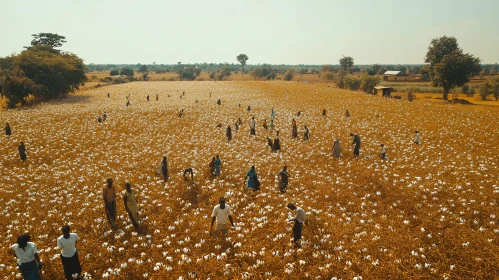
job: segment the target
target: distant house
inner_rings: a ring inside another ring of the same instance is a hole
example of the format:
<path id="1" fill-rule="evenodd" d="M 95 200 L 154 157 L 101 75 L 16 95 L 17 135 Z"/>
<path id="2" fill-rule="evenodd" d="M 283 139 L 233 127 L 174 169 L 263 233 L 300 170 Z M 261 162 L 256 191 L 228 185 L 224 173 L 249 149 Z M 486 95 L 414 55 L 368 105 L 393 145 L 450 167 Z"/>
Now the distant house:
<path id="1" fill-rule="evenodd" d="M 391 97 L 391 92 L 392 88 L 390 87 L 382 86 L 378 86 L 374 88 L 375 90 L 375 95 L 378 95 L 384 97 Z"/>
<path id="2" fill-rule="evenodd" d="M 407 82 L 414 82 L 421 81 L 422 74 L 414 74 L 410 75 L 403 73 L 400 72 L 402 71 L 386 71 L 383 75 L 383 81 L 388 81 Z"/>

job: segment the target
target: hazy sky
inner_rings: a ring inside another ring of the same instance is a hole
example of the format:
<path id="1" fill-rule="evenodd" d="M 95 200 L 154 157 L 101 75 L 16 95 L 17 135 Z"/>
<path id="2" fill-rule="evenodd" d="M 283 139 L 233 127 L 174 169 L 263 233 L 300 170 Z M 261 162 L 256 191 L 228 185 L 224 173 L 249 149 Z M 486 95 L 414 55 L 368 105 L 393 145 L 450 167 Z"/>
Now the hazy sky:
<path id="1" fill-rule="evenodd" d="M 442 35 L 455 36 L 462 49 L 482 59 L 482 63 L 499 63 L 499 0 L 477 0 L 473 1 L 455 0 L 341 0 L 274 1 L 270 0 L 207 0 L 173 1 L 87 0 L 83 1 L 0 0 L 1 13 L 0 20 L 1 28 L 0 57 L 22 51 L 23 46 L 29 45 L 32 33 L 49 32 L 66 36 L 68 41 L 61 49 L 75 53 L 89 63 L 154 63 L 161 64 L 205 62 L 222 62 L 237 63 L 235 56 L 243 52 L 249 56 L 248 64 L 268 63 L 279 64 L 337 64 L 342 55 L 353 56 L 356 64 L 417 64 L 422 63 L 431 39 Z"/>

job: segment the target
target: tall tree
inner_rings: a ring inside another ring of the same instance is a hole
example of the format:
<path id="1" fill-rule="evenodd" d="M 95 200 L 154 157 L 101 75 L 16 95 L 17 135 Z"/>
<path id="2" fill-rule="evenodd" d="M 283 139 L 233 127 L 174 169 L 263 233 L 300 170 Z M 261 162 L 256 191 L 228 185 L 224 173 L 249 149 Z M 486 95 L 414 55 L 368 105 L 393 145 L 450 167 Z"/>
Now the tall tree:
<path id="1" fill-rule="evenodd" d="M 37 34 L 32 34 L 33 39 L 31 42 L 31 46 L 42 45 L 47 45 L 53 48 L 54 49 L 61 47 L 63 44 L 67 42 L 65 36 L 63 36 L 53 33 L 39 33 Z"/>
<path id="2" fill-rule="evenodd" d="M 241 54 L 236 57 L 240 64 L 241 64 L 242 74 L 242 78 L 244 81 L 244 66 L 246 65 L 246 61 L 249 59 L 247 55 L 245 54 Z"/>
<path id="3" fill-rule="evenodd" d="M 354 60 L 352 57 L 348 56 L 343 56 L 339 61 L 341 70 L 345 71 L 347 74 L 353 66 L 354 64 Z"/>
<path id="4" fill-rule="evenodd" d="M 480 59 L 475 57 L 472 55 L 463 53 L 462 49 L 459 48 L 456 38 L 444 36 L 443 37 L 432 39 L 425 58 L 426 70 L 431 79 L 434 87 L 443 87 L 443 99 L 447 101 L 449 91 L 453 88 L 463 86 L 473 76 L 479 74 L 481 69 L 480 64 Z"/>

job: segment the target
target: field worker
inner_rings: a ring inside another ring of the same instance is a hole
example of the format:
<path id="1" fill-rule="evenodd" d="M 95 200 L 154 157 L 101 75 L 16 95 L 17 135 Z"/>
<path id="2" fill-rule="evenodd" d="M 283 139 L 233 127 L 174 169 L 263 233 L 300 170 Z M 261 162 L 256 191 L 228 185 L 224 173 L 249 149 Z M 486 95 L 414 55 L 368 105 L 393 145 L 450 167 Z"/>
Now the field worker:
<path id="1" fill-rule="evenodd" d="M 113 185 L 113 180 L 110 178 L 108 178 L 107 181 L 108 186 L 103 188 L 103 198 L 105 206 L 106 215 L 108 220 L 112 227 L 113 228 L 115 228 L 116 224 L 116 196 L 115 189 Z"/>
<path id="2" fill-rule="evenodd" d="M 260 189 L 260 184 L 258 179 L 258 175 L 257 175 L 255 166 L 253 165 L 247 173 L 245 178 L 244 183 L 246 186 L 246 180 L 247 182 L 247 188 L 256 191 Z"/>
<path id="3" fill-rule="evenodd" d="M 210 176 L 215 176 L 215 165 L 216 159 L 214 156 L 209 164 L 210 172 Z"/>
<path id="4" fill-rule="evenodd" d="M 416 129 L 415 134 L 416 134 L 415 138 L 414 143 L 418 145 L 421 143 L 421 138 L 419 133 Z"/>
<path id="5" fill-rule="evenodd" d="M 108 112 L 104 111 L 102 121 L 105 122 L 107 118 L 107 113 Z"/>
<path id="6" fill-rule="evenodd" d="M 271 118 L 274 119 L 275 117 L 275 113 L 273 107 L 271 110 Z"/>
<path id="7" fill-rule="evenodd" d="M 296 123 L 296 121 L 293 117 L 292 122 L 292 135 L 293 139 L 297 138 L 298 135 Z"/>
<path id="8" fill-rule="evenodd" d="M 386 156 L 386 146 L 383 144 L 381 144 L 380 158 L 384 160 Z"/>
<path id="9" fill-rule="evenodd" d="M 148 102 L 150 98 L 149 93 L 146 98 L 147 100 Z"/>
<path id="10" fill-rule="evenodd" d="M 309 140 L 310 132 L 306 125 L 304 125 L 304 141 L 308 141 Z"/>
<path id="11" fill-rule="evenodd" d="M 279 137 L 277 136 L 274 140 L 272 150 L 275 151 L 279 151 L 281 150 L 280 141 Z"/>
<path id="12" fill-rule="evenodd" d="M 270 120 L 269 127 L 271 132 L 272 130 L 273 132 L 274 126 L 274 124 L 273 120 Z"/>
<path id="13" fill-rule="evenodd" d="M 218 99 L 217 103 L 220 107 L 221 103 L 221 99 Z"/>
<path id="14" fill-rule="evenodd" d="M 254 117 L 254 115 L 250 121 L 250 135 L 256 135 L 256 129 L 255 131 L 256 126 L 256 122 Z"/>
<path id="15" fill-rule="evenodd" d="M 239 117 L 237 121 L 238 125 L 241 125 L 242 123 L 241 117 L 240 119 Z"/>
<path id="16" fill-rule="evenodd" d="M 224 197 L 219 199 L 219 205 L 215 206 L 212 212 L 212 218 L 210 230 L 210 235 L 212 235 L 213 227 L 216 219 L 217 224 L 215 232 L 218 236 L 219 233 L 225 241 L 228 234 L 227 218 L 228 218 L 233 228 L 234 226 L 231 209 L 229 205 L 227 205 Z"/>
<path id="17" fill-rule="evenodd" d="M 301 111 L 298 111 L 297 113 L 297 117 L 300 117 L 301 115 Z"/>
<path id="18" fill-rule="evenodd" d="M 215 172 L 216 176 L 220 176 L 221 170 L 222 162 L 219 156 L 220 155 L 216 155 L 215 166 Z"/>
<path id="19" fill-rule="evenodd" d="M 270 148 L 271 150 L 273 148 L 273 144 L 272 139 L 267 136 L 267 141 L 268 145 Z"/>
<path id="20" fill-rule="evenodd" d="M 230 141 L 232 140 L 232 130 L 230 125 L 229 124 L 226 130 L 226 136 L 229 142 Z"/>
<path id="21" fill-rule="evenodd" d="M 98 117 L 98 123 L 102 123 L 102 118 L 100 114 Z"/>
<path id="22" fill-rule="evenodd" d="M 326 109 L 323 109 L 322 116 L 324 116 L 325 118 L 326 114 Z"/>
<path id="23" fill-rule="evenodd" d="M 340 141 L 339 139 L 335 139 L 333 146 L 332 151 L 333 156 L 339 158 L 341 154 L 341 150 Z"/>
<path id="24" fill-rule="evenodd" d="M 124 203 L 125 209 L 129 216 L 131 220 L 134 227 L 137 228 L 139 225 L 139 220 L 138 213 L 139 209 L 137 203 L 138 205 L 138 202 L 136 198 L 136 193 L 131 188 L 131 183 L 127 182 L 126 181 L 125 186 L 126 190 L 124 191 L 123 196 Z"/>
<path id="25" fill-rule="evenodd" d="M 299 248 L 301 247 L 300 242 L 302 235 L 303 224 L 306 220 L 306 214 L 304 210 L 302 208 L 298 207 L 291 203 L 290 202 L 287 206 L 288 209 L 297 211 L 296 212 L 295 217 L 288 220 L 289 221 L 294 221 L 294 225 L 292 229 L 294 240 L 295 248 Z"/>
<path id="26" fill-rule="evenodd" d="M 352 145 L 356 144 L 355 145 L 354 152 L 353 152 L 355 157 L 357 157 L 359 156 L 359 152 L 361 143 L 360 138 L 357 134 L 351 133 L 350 134 L 351 137 L 352 135 L 353 139 Z"/>
<path id="27" fill-rule="evenodd" d="M 269 129 L 268 128 L 266 119 L 264 119 L 263 124 L 264 125 L 262 125 L 265 130 Z"/>
<path id="28" fill-rule="evenodd" d="M 193 168 L 191 167 L 187 168 L 184 171 L 183 175 L 184 179 L 187 182 L 188 181 L 187 174 L 190 174 L 191 180 L 192 183 L 193 181 Z"/>
<path id="29" fill-rule="evenodd" d="M 61 251 L 60 257 L 62 262 L 65 278 L 67 280 L 75 279 L 79 276 L 81 276 L 82 269 L 80 263 L 76 246 L 77 240 L 79 240 L 79 236 L 75 233 L 70 233 L 70 226 L 65 224 L 62 228 L 62 235 L 57 240 L 57 246 Z M 74 274 L 76 277 L 73 278 Z"/>
<path id="30" fill-rule="evenodd" d="M 161 163 L 161 173 L 164 179 L 164 182 L 167 182 L 168 180 L 168 167 L 167 156 L 163 156 L 163 159 Z"/>
<path id="31" fill-rule="evenodd" d="M 160 100 L 159 99 L 159 97 L 157 93 L 156 95 L 156 101 Z"/>
<path id="32" fill-rule="evenodd" d="M 239 125 L 237 121 L 235 124 L 235 130 L 238 131 L 239 127 Z"/>
<path id="33" fill-rule="evenodd" d="M 107 95 L 108 97 L 109 98 L 110 98 L 110 94 L 109 91 Z"/>
<path id="34" fill-rule="evenodd" d="M 287 172 L 287 166 L 284 166 L 282 170 L 279 173 L 280 178 L 279 183 L 279 188 L 281 193 L 285 193 L 287 188 L 290 175 Z"/>
<path id="35" fill-rule="evenodd" d="M 6 123 L 5 130 L 5 132 L 6 136 L 10 136 L 12 133 L 9 123 Z"/>
<path id="36" fill-rule="evenodd" d="M 247 110 L 249 113 L 251 111 L 251 107 L 252 106 L 248 105 Z"/>
<path id="37" fill-rule="evenodd" d="M 23 142 L 21 141 L 19 146 L 18 147 L 19 154 L 22 161 L 25 162 L 27 158 L 26 152 L 26 148 Z"/>
<path id="38" fill-rule="evenodd" d="M 350 117 L 350 114 L 348 110 L 346 110 L 345 117 Z"/>
<path id="39" fill-rule="evenodd" d="M 17 263 L 22 275 L 25 280 L 41 280 L 40 272 L 42 268 L 42 263 L 37 253 L 37 247 L 33 242 L 29 242 L 31 237 L 27 234 L 23 234 L 17 238 L 17 244 L 12 245 L 10 248 L 10 253 L 17 258 Z"/>

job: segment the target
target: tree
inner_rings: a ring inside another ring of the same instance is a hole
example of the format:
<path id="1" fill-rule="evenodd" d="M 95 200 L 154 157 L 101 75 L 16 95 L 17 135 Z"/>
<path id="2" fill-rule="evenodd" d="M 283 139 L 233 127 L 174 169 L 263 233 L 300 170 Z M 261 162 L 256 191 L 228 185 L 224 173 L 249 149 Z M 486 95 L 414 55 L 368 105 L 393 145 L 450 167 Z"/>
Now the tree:
<path id="1" fill-rule="evenodd" d="M 209 76 L 211 80 L 212 79 L 215 80 L 216 74 L 216 72 L 214 71 L 212 71 Z"/>
<path id="2" fill-rule="evenodd" d="M 339 60 L 340 66 L 340 68 L 347 73 L 348 73 L 353 66 L 354 64 L 354 60 L 352 57 L 348 56 L 344 56 Z"/>
<path id="3" fill-rule="evenodd" d="M 480 59 L 476 58 L 472 55 L 463 53 L 462 49 L 459 48 L 456 38 L 444 36 L 432 40 L 428 49 L 425 60 L 427 71 L 431 79 L 434 87 L 443 87 L 443 99 L 447 101 L 449 91 L 455 87 L 463 86 L 471 77 L 477 75 L 480 71 Z"/>
<path id="4" fill-rule="evenodd" d="M 61 47 L 63 44 L 67 42 L 65 36 L 57 35 L 59 34 L 47 33 L 40 33 L 36 34 L 32 34 L 33 39 L 31 42 L 31 46 L 43 45 L 47 45 L 51 47 L 53 49 Z M 25 47 L 28 49 L 31 47 Z"/>
<path id="5" fill-rule="evenodd" d="M 37 45 L 25 50 L 17 56 L 14 62 L 15 69 L 22 70 L 26 76 L 38 86 L 35 92 L 35 97 L 40 97 L 48 99 L 56 97 L 66 96 L 68 93 L 73 92 L 81 86 L 87 81 L 83 60 L 74 54 L 65 52 L 61 53 L 54 53 L 46 48 L 52 48 L 45 45 Z"/>
<path id="6" fill-rule="evenodd" d="M 327 72 L 323 72 L 322 74 L 322 78 L 327 81 L 330 80 L 334 80 L 334 73 L 326 71 Z"/>
<path id="7" fill-rule="evenodd" d="M 120 75 L 124 75 L 130 78 L 134 76 L 134 70 L 130 68 L 126 67 L 124 68 L 122 68 L 120 72 Z"/>
<path id="8" fill-rule="evenodd" d="M 491 94 L 491 85 L 489 81 L 486 81 L 480 88 L 480 94 L 481 100 L 485 101 L 487 98 L 487 96 Z"/>
<path id="9" fill-rule="evenodd" d="M 381 70 L 381 66 L 379 64 L 375 64 L 367 70 L 368 75 L 373 76 L 377 74 Z"/>
<path id="10" fill-rule="evenodd" d="M 110 76 L 114 76 L 119 75 L 119 71 L 116 69 L 114 69 L 110 71 Z"/>
<path id="11" fill-rule="evenodd" d="M 199 77 L 201 73 L 201 68 L 197 67 L 194 68 L 194 73 L 196 77 Z"/>
<path id="12" fill-rule="evenodd" d="M 374 87 L 378 85 L 380 81 L 379 77 L 373 77 L 368 75 L 364 75 L 361 79 L 360 88 L 362 91 L 369 93 L 373 93 L 374 89 Z"/>
<path id="13" fill-rule="evenodd" d="M 27 78 L 23 72 L 18 70 L 13 72 L 8 73 L 2 83 L 2 95 L 6 97 L 7 103 L 8 108 L 15 108 L 17 104 L 25 100 L 29 95 L 34 93 L 36 89 L 36 85 L 31 79 Z"/>
<path id="14" fill-rule="evenodd" d="M 330 65 L 322 65 L 321 70 L 323 73 L 326 72 L 333 72 L 334 70 L 332 66 Z"/>
<path id="15" fill-rule="evenodd" d="M 142 73 L 148 72 L 148 69 L 147 65 L 141 65 L 138 70 L 137 72 Z"/>
<path id="16" fill-rule="evenodd" d="M 231 73 L 229 66 L 224 66 L 220 69 L 220 73 L 221 73 L 223 77 L 228 77 L 232 74 Z"/>
<path id="17" fill-rule="evenodd" d="M 262 68 L 256 68 L 251 71 L 251 75 L 254 77 L 255 81 L 259 78 L 263 77 L 262 76 Z"/>
<path id="18" fill-rule="evenodd" d="M 284 80 L 287 81 L 291 81 L 293 79 L 294 75 L 294 70 L 292 69 L 287 69 L 284 75 Z"/>
<path id="19" fill-rule="evenodd" d="M 249 59 L 247 55 L 245 54 L 241 54 L 236 57 L 240 64 L 241 64 L 241 68 L 242 78 L 244 81 L 243 73 L 244 75 L 244 66 L 246 65 L 246 61 Z"/>

